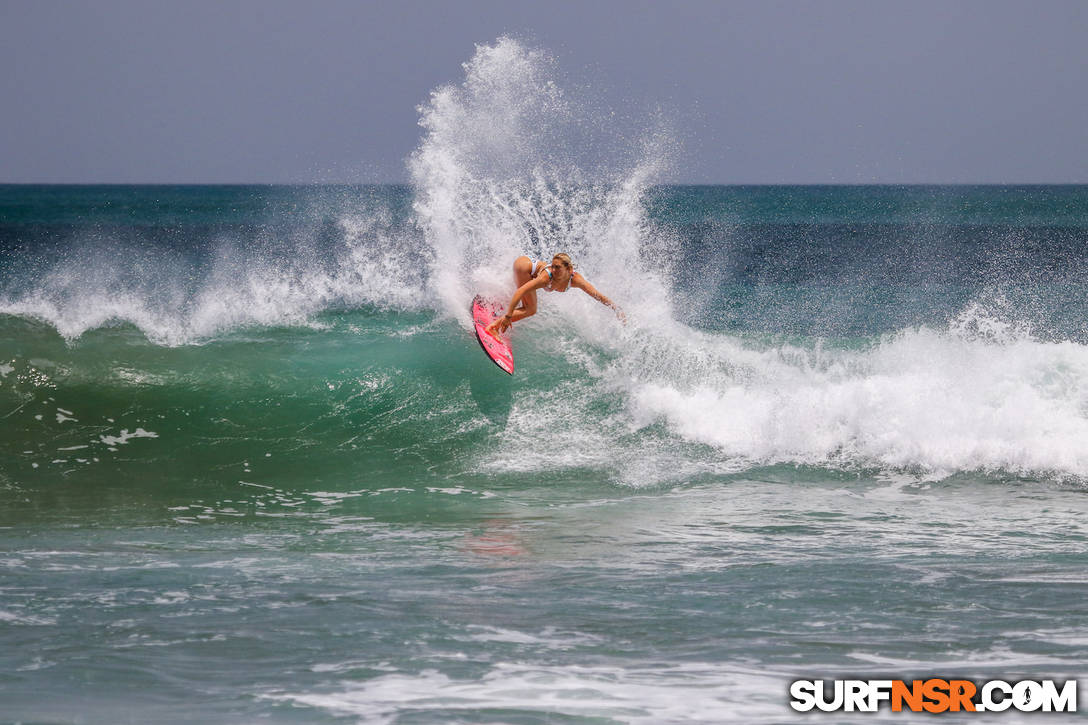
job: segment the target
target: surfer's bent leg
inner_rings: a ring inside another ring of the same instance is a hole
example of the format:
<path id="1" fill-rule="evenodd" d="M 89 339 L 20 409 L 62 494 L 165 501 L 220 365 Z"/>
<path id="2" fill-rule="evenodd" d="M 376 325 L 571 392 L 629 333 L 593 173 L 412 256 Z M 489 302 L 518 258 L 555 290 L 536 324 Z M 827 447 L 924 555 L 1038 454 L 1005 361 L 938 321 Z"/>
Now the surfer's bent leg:
<path id="1" fill-rule="evenodd" d="M 513 270 L 518 290 L 511 301 L 511 305 L 518 304 L 516 308 L 510 310 L 510 314 L 496 319 L 487 328 L 487 332 L 492 334 L 505 332 L 512 323 L 536 314 L 536 289 L 521 292 L 521 288 L 525 286 L 532 281 L 532 270 L 533 264 L 530 258 L 526 256 L 521 256 L 514 260 Z"/>
<path id="2" fill-rule="evenodd" d="M 515 280 L 515 287 L 519 288 L 532 279 L 532 273 L 533 263 L 530 257 L 523 255 L 515 259 L 513 269 Z M 514 319 L 519 320 L 536 314 L 536 294 L 535 290 L 526 293 L 523 297 L 520 306 L 515 312 Z"/>

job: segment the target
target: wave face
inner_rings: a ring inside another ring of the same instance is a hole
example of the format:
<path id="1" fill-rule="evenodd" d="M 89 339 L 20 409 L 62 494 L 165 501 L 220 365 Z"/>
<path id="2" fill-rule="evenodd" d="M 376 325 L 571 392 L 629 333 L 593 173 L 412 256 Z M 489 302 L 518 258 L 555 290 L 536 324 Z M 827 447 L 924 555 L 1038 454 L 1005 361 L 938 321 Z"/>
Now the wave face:
<path id="1" fill-rule="evenodd" d="M 0 297 L 1 395 L 9 431 L 3 453 L 18 466 L 70 476 L 134 465 L 109 456 L 142 447 L 194 480 L 232 476 L 274 456 L 292 460 L 268 472 L 287 486 L 309 479 L 315 466 L 331 478 L 414 476 L 438 468 L 469 476 L 531 475 L 542 468 L 612 483 L 641 487 L 770 466 L 812 466 L 838 470 L 907 471 L 937 478 L 977 470 L 998 476 L 1081 477 L 1088 475 L 1088 339 L 1084 288 L 1088 263 L 1088 192 L 1082 187 L 694 187 L 661 185 L 675 145 L 656 120 L 635 139 L 609 134 L 609 112 L 571 93 L 548 55 L 506 37 L 476 50 L 462 83 L 437 89 L 420 109 L 423 138 L 409 161 L 412 186 L 324 187 L 6 187 L 0 190 L 4 268 Z M 510 295 L 512 258 L 523 252 L 544 259 L 568 251 L 586 277 L 625 308 L 627 325 L 580 293 L 541 295 L 541 314 L 517 327 L 518 376 L 498 380 L 469 337 L 467 306 L 474 294 Z"/>

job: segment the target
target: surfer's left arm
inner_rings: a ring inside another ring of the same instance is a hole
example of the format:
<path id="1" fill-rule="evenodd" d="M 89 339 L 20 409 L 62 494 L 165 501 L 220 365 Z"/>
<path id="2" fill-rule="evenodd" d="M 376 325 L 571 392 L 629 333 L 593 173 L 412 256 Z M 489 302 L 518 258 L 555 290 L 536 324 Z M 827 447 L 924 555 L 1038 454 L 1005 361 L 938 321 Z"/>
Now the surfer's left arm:
<path id="1" fill-rule="evenodd" d="M 622 310 L 611 300 L 606 296 L 600 292 L 579 273 L 575 273 L 571 281 L 572 286 L 582 290 L 589 296 L 613 310 L 620 321 L 626 324 L 626 317 Z"/>

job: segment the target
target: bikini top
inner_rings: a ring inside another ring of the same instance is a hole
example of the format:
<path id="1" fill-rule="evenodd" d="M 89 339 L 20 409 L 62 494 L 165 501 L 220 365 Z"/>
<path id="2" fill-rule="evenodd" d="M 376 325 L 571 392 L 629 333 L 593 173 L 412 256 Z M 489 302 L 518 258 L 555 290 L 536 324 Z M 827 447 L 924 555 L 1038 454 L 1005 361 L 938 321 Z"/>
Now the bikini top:
<path id="1" fill-rule="evenodd" d="M 549 279 L 549 284 L 542 289 L 549 292 L 556 291 L 564 292 L 568 290 L 573 278 L 573 270 L 568 278 L 566 287 L 562 290 L 555 290 L 552 285 L 553 275 L 549 264 L 543 261 L 539 261 L 534 264 L 532 275 L 535 279 L 542 267 L 547 272 Z"/>

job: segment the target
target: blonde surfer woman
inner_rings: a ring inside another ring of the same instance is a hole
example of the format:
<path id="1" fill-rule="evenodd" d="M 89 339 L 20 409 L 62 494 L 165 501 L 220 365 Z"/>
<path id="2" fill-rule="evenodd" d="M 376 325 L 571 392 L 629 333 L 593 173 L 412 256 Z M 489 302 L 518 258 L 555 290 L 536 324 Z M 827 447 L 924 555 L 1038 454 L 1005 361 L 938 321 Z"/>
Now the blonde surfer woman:
<path id="1" fill-rule="evenodd" d="M 614 310 L 620 320 L 625 322 L 625 316 L 618 306 L 597 290 L 579 273 L 574 271 L 570 256 L 562 252 L 554 256 L 550 265 L 542 261 L 534 263 L 528 256 L 520 256 L 514 262 L 513 268 L 517 289 L 504 316 L 498 318 L 487 327 L 487 332 L 493 336 L 505 332 L 513 323 L 534 315 L 537 309 L 536 292 L 541 289 L 551 292 L 564 292 L 573 287 L 582 290 L 591 297 Z"/>

